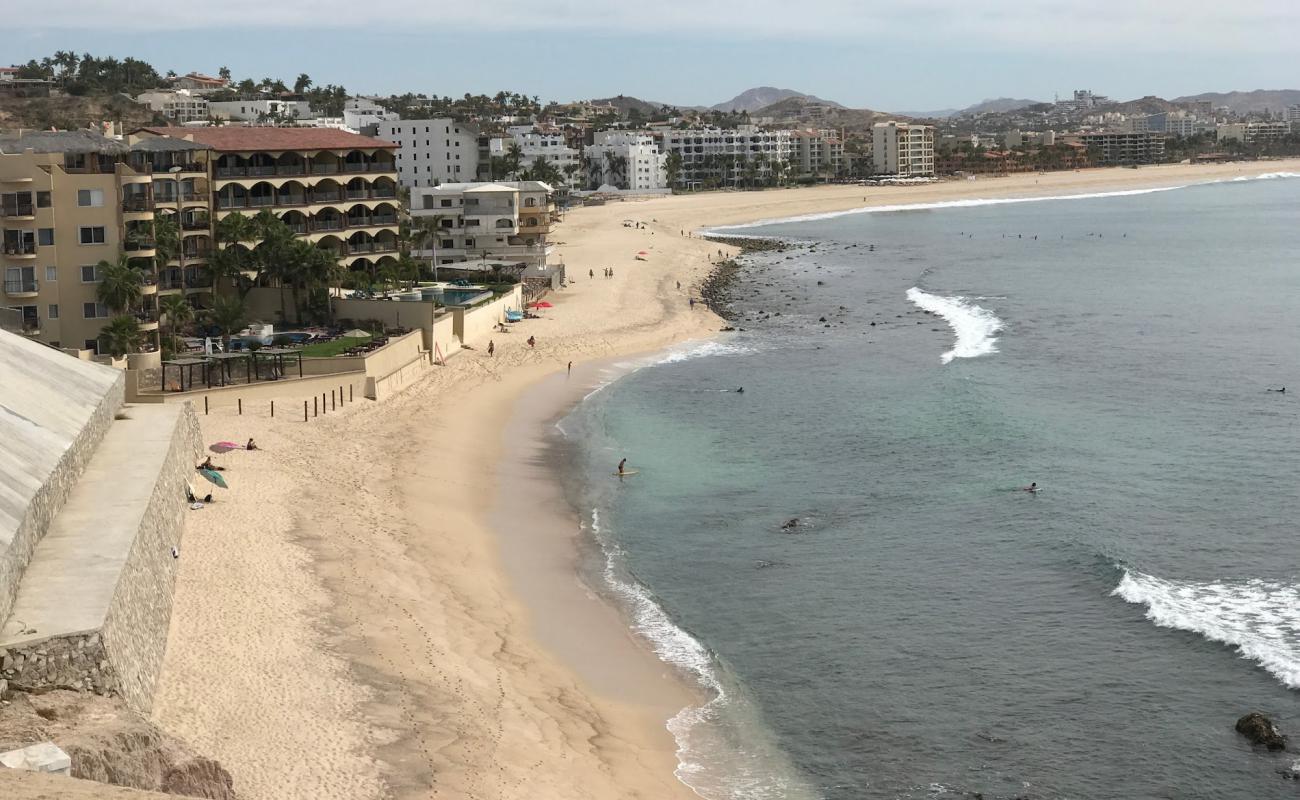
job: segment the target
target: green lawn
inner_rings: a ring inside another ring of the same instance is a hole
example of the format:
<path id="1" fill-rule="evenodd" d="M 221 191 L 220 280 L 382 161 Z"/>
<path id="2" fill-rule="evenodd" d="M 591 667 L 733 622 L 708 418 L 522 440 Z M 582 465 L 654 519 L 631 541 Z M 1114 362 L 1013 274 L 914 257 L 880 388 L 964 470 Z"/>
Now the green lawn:
<path id="1" fill-rule="evenodd" d="M 330 357 L 339 355 L 349 348 L 364 344 L 370 341 L 372 336 L 352 338 L 342 338 L 331 341 L 305 345 L 301 350 L 303 357 Z"/>

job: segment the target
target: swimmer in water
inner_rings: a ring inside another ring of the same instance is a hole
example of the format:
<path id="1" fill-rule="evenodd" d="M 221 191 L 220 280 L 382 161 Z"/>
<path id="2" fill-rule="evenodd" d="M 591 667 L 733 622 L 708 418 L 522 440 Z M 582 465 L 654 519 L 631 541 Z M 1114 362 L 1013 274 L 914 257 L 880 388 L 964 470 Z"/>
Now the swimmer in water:
<path id="1" fill-rule="evenodd" d="M 1033 493 L 1037 493 L 1038 489 L 1036 482 L 1032 482 L 1029 486 L 1023 487 L 1022 491 Z"/>

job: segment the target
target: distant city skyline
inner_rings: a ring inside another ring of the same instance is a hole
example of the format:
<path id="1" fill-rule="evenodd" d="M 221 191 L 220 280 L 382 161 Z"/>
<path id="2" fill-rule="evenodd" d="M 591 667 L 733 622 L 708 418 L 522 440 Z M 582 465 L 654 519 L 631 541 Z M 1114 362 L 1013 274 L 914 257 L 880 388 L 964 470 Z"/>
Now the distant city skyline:
<path id="1" fill-rule="evenodd" d="M 1168 97 L 1214 91 L 1300 88 L 1293 43 L 1300 38 L 1300 5 L 1282 0 L 1242 0 L 1231 4 L 1191 1 L 1176 8 L 1155 0 L 1099 0 L 1090 4 L 1027 0 L 1003 10 L 944 0 L 861 6 L 848 0 L 806 0 L 796 8 L 770 0 L 727 0 L 707 4 L 670 0 L 647 6 L 568 2 L 545 4 L 510 0 L 452 8 L 415 0 L 390 0 L 369 14 L 342 0 L 267 3 L 242 0 L 199 7 L 155 0 L 132 0 L 108 6 L 86 0 L 48 0 L 23 26 L 10 28 L 2 58 L 20 63 L 61 50 L 146 59 L 160 70 L 215 72 L 225 64 L 238 77 L 277 77 L 289 82 L 304 71 L 318 84 L 335 83 L 364 95 L 412 92 L 455 96 L 510 90 L 561 102 L 620 94 L 677 105 L 713 105 L 755 86 L 788 88 L 851 106 L 887 111 L 921 111 L 964 107 L 988 98 L 1007 96 L 1047 101 L 1083 87 L 1123 100 L 1149 95 Z"/>

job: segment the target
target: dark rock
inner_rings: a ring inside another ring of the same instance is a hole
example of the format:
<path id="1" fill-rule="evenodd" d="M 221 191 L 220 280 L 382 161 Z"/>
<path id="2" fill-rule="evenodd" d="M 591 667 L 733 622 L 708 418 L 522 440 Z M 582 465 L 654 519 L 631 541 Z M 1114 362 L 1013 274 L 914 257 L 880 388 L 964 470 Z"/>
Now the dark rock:
<path id="1" fill-rule="evenodd" d="M 1281 751 L 1286 749 L 1286 738 L 1271 719 L 1259 712 L 1252 712 L 1238 719 L 1235 726 L 1236 731 L 1244 736 L 1254 745 L 1263 746 L 1272 751 Z"/>
<path id="2" fill-rule="evenodd" d="M 235 796 L 232 777 L 218 762 L 202 757 L 196 757 L 170 767 L 163 776 L 160 790 L 165 793 L 190 797 L 209 798 L 216 800 L 234 800 Z"/>

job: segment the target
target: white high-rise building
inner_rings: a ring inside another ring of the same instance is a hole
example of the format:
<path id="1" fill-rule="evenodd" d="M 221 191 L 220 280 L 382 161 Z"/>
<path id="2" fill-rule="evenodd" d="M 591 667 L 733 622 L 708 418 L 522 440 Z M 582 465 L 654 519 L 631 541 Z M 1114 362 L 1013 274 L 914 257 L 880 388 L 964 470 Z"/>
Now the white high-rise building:
<path id="1" fill-rule="evenodd" d="M 900 177 L 929 177 L 935 174 L 934 147 L 934 126 L 912 124 L 890 121 L 873 124 L 873 165 L 877 174 L 896 175 Z"/>
<path id="2" fill-rule="evenodd" d="M 664 130 L 661 147 L 666 156 L 675 153 L 680 157 L 680 171 L 676 183 L 683 188 L 700 188 L 710 184 L 721 186 L 740 186 L 751 178 L 758 183 L 772 183 L 778 174 L 788 170 L 792 150 L 790 130 L 762 130 L 754 126 L 742 126 L 731 131 L 714 128 L 687 130 Z"/>
<path id="3" fill-rule="evenodd" d="M 377 123 L 373 128 L 377 137 L 400 145 L 396 158 L 399 184 L 409 187 L 429 187 L 447 183 L 473 182 L 477 177 L 479 163 L 478 128 L 472 124 L 457 122 L 448 117 L 418 120 L 388 120 Z"/>
<path id="4" fill-rule="evenodd" d="M 657 190 L 667 188 L 666 167 L 666 155 L 662 153 L 650 134 L 638 132 L 618 131 L 602 131 L 594 135 L 595 143 L 584 148 L 588 172 L 586 178 L 588 187 L 595 190 L 607 184 L 625 190 L 636 191 Z"/>
<path id="5" fill-rule="evenodd" d="M 453 265 L 470 261 L 492 261 L 522 263 L 528 266 L 543 266 L 551 249 L 547 242 L 555 207 L 551 199 L 553 191 L 549 185 L 534 181 L 502 182 L 445 183 L 437 187 L 412 189 L 410 199 L 410 213 L 415 218 L 432 220 L 438 235 L 427 254 L 441 265 Z"/>
<path id="6" fill-rule="evenodd" d="M 579 151 L 569 146 L 564 136 L 557 131 L 541 131 L 529 126 L 515 126 L 507 129 L 508 137 L 494 138 L 489 143 L 490 157 L 505 158 L 513 144 L 520 149 L 520 171 L 529 170 L 540 158 L 556 170 L 563 183 L 568 184 L 582 182 Z"/>

